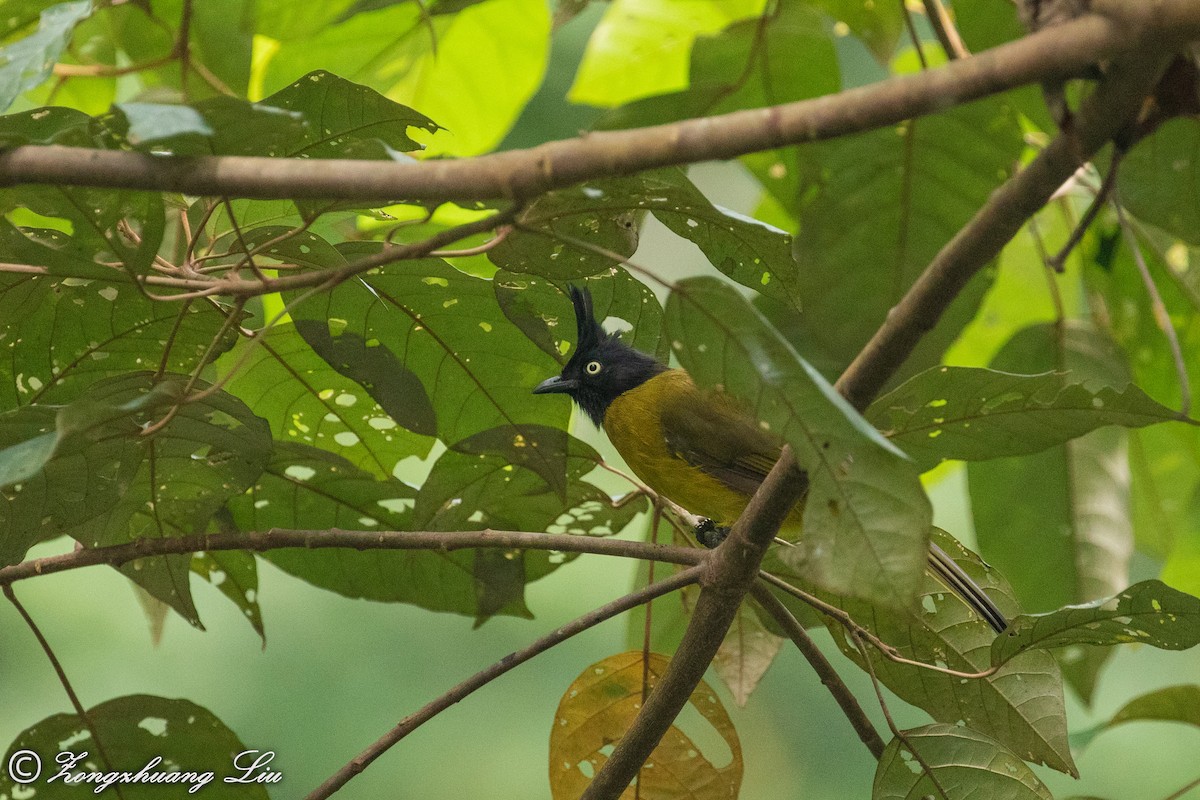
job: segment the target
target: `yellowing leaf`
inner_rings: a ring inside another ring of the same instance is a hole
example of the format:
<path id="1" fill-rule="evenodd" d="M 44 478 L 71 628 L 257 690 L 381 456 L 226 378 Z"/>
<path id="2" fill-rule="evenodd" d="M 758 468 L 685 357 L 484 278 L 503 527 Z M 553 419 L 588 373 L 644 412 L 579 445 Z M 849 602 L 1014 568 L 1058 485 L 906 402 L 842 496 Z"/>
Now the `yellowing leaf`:
<path id="1" fill-rule="evenodd" d="M 579 797 L 632 723 L 642 704 L 644 676 L 650 690 L 667 668 L 668 658 L 652 653 L 647 664 L 638 650 L 611 656 L 588 667 L 565 692 L 556 713 L 550 741 L 550 782 L 554 800 L 574 800 Z M 699 800 L 736 797 L 744 770 L 739 739 L 727 714 L 711 687 L 702 680 L 678 720 L 668 731 L 639 774 L 637 796 L 643 800 L 691 798 Z M 633 799 L 636 790 L 632 784 L 620 797 Z M 681 721 L 690 732 L 686 733 L 677 726 Z"/>
<path id="2" fill-rule="evenodd" d="M 740 607 L 713 661 L 713 668 L 732 694 L 735 702 L 740 707 L 744 707 L 755 688 L 780 651 L 784 639 L 766 629 L 752 606 L 744 602 Z M 689 618 L 699 589 L 692 586 L 684 589 L 681 594 L 686 612 Z"/>
<path id="3" fill-rule="evenodd" d="M 568 98 L 571 102 L 604 107 L 614 107 L 636 99 L 683 89 L 688 85 L 689 59 L 693 42 L 698 35 L 716 33 L 735 20 L 757 15 L 763 7 L 761 0 L 613 0 L 591 37 Z"/>

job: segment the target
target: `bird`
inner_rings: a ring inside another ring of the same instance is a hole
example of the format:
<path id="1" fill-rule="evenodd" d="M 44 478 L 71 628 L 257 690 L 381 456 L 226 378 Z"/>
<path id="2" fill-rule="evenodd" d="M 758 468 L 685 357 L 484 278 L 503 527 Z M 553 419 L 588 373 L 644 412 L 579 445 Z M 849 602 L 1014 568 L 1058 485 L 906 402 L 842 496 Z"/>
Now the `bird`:
<path id="1" fill-rule="evenodd" d="M 595 318 L 590 290 L 569 284 L 568 291 L 576 316 L 577 345 L 560 374 L 546 379 L 532 390 L 534 394 L 566 394 L 605 434 L 636 476 L 658 495 L 707 520 L 696 531 L 705 534 L 714 526 L 732 526 L 782 453 L 782 441 L 772 436 L 735 398 L 719 390 L 701 390 L 684 369 L 673 368 L 625 343 L 617 333 L 607 333 Z M 1001 634 L 1008 625 L 1005 616 L 983 590 L 938 545 L 931 543 L 927 570 Z M 786 525 L 798 527 L 802 510 L 797 507 Z"/>

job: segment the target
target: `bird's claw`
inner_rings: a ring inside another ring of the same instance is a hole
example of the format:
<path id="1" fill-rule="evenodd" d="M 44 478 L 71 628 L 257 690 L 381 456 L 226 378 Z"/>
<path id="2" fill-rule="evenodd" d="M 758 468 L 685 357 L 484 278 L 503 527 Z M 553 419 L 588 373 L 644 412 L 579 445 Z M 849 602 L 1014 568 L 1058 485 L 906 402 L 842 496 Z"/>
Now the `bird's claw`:
<path id="1" fill-rule="evenodd" d="M 694 527 L 693 532 L 697 540 L 706 548 L 713 549 L 720 545 L 729 534 L 730 530 L 729 526 L 719 526 L 712 519 L 704 518 Z"/>

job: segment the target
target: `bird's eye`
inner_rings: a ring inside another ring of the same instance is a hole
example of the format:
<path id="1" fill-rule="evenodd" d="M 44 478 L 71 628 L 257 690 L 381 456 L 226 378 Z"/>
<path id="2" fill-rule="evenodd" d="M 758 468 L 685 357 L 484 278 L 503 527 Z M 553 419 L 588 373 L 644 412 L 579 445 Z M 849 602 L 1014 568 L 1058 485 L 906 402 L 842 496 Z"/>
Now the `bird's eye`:
<path id="1" fill-rule="evenodd" d="M 590 375 L 596 375 L 601 372 L 602 366 L 600 362 L 594 360 L 587 363 L 584 370 Z"/>

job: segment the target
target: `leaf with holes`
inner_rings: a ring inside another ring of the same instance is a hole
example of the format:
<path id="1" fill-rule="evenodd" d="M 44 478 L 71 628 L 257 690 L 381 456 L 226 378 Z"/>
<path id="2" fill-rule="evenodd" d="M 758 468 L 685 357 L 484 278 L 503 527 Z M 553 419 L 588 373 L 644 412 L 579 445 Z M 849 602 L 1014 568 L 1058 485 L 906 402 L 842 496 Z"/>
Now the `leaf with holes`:
<path id="1" fill-rule="evenodd" d="M 190 570 L 215 587 L 236 606 L 259 636 L 265 649 L 266 641 L 260 606 L 258 600 L 258 586 L 257 563 L 253 554 L 245 551 L 226 550 L 192 554 Z"/>
<path id="2" fill-rule="evenodd" d="M 1049 653 L 1034 651 L 1021 654 L 992 674 L 981 678 L 965 678 L 887 659 L 875 647 L 867 646 L 872 666 L 881 683 L 905 701 L 926 711 L 937 721 L 952 724 L 962 721 L 970 728 L 996 740 L 1025 760 L 1044 764 L 1072 775 L 1077 774 L 1068 741 L 1061 670 Z M 971 674 L 989 669 L 989 649 L 996 636 L 989 626 L 932 576 L 924 575 L 916 608 L 894 609 L 834 595 L 819 593 L 908 659 Z M 997 571 L 988 567 L 945 532 L 934 527 L 930 536 L 992 599 L 1008 618 L 1018 611 L 1011 589 Z M 865 668 L 861 655 L 840 623 L 827 619 L 826 624 L 843 653 Z M 770 552 L 762 567 L 797 586 L 811 589 L 776 554 Z"/>
<path id="3" fill-rule="evenodd" d="M 0 771 L 0 796 L 48 798 L 74 796 L 89 773 L 102 776 L 108 773 L 135 774 L 148 764 L 160 765 L 147 768 L 148 775 L 159 778 L 155 783 L 133 782 L 112 785 L 125 800 L 152 800 L 166 794 L 160 783 L 169 782 L 177 793 L 199 792 L 217 800 L 268 800 L 267 788 L 261 783 L 226 783 L 213 777 L 212 770 L 231 769 L 231 758 L 247 750 L 236 734 L 208 710 L 188 700 L 145 695 L 128 695 L 103 702 L 87 710 L 87 722 L 74 713 L 53 715 L 19 733 L 5 757 L 5 764 L 18 751 L 25 750 L 47 755 L 66 750 L 81 757 L 70 767 L 64 765 L 47 768 L 36 787 L 14 783 L 8 771 Z M 52 785 L 48 778 L 60 769 L 69 776 Z M 77 777 L 75 785 L 69 788 L 61 781 Z"/>
<path id="4" fill-rule="evenodd" d="M 560 369 L 556 360 L 540 350 L 505 319 L 496 301 L 491 282 L 471 277 L 434 258 L 389 265 L 364 277 L 367 286 L 352 280 L 297 307 L 292 314 L 299 333 L 335 370 L 347 370 L 399 424 L 409 424 L 450 444 L 489 429 L 502 425 L 564 427 L 570 410 L 565 402 L 541 401 L 530 397 L 531 388 Z M 348 363 L 345 354 L 353 353 L 359 367 Z M 369 375 L 359 374 L 359 368 L 372 370 Z M 398 370 L 402 378 L 388 377 Z"/>
<path id="5" fill-rule="evenodd" d="M 175 406 L 188 380 L 184 376 L 131 373 L 99 381 L 88 388 L 80 399 L 55 410 L 41 406 L 25 407 L 0 418 L 0 458 L 5 475 L 0 516 L 5 540 L 26 543 L 67 533 L 89 548 L 119 544 L 145 537 L 159 538 L 202 533 L 225 500 L 246 490 L 262 470 L 271 451 L 268 427 L 236 399 L 220 391 L 202 400 Z M 198 626 L 199 620 L 191 600 L 188 576 L 189 556 L 165 556 L 136 561 L 121 567 L 122 572 Z M 162 424 L 151 435 L 144 433 L 153 424 Z M 42 443 L 33 453 L 28 447 Z"/>
<path id="6" fill-rule="evenodd" d="M 667 301 L 666 318 L 675 353 L 700 387 L 719 387 L 749 404 L 748 411 L 774 435 L 793 448 L 799 467 L 807 472 L 811 484 L 803 511 L 803 537 L 795 548 L 788 548 L 785 557 L 809 580 L 833 592 L 858 596 L 899 607 L 912 604 L 926 563 L 931 510 L 914 465 L 885 440 L 834 391 L 732 287 L 714 278 L 693 278 L 680 283 Z"/>
<path id="7" fill-rule="evenodd" d="M 668 665 L 667 657 L 652 653 L 646 662 L 639 650 L 611 656 L 586 668 L 566 690 L 556 712 L 550 740 L 550 780 L 552 797 L 556 800 L 578 799 L 607 759 L 613 744 L 623 737 L 639 711 L 646 693 L 658 682 Z M 684 710 L 697 724 L 711 730 L 684 730 L 679 719 L 670 727 L 639 773 L 637 794 L 645 800 L 685 797 L 700 800 L 736 797 L 742 781 L 743 763 L 740 742 L 731 720 L 709 684 L 700 680 Z"/>
<path id="8" fill-rule="evenodd" d="M 921 373 L 874 402 L 865 415 L 889 439 L 927 470 L 946 459 L 979 460 L 1034 453 L 1070 440 L 1103 426 L 1141 427 L 1180 418 L 1178 413 L 1156 402 L 1133 383 L 1118 389 L 1106 386 L 1091 387 L 1082 379 L 1058 373 L 1023 375 L 978 368 L 940 366 Z"/>
<path id="9" fill-rule="evenodd" d="M 51 275 L 129 283 L 148 272 L 163 240 L 165 221 L 163 201 L 160 195 L 143 192 L 105 190 L 66 186 L 22 185 L 0 189 L 0 210 L 10 217 L 0 225 L 0 238 L 13 257 L 33 266 L 44 266 Z M 39 224 L 16 227 L 9 220 L 32 216 Z"/>
<path id="10" fill-rule="evenodd" d="M 786 232 L 712 204 L 679 168 L 667 168 L 625 177 L 585 182 L 580 186 L 549 193 L 526 209 L 517 220 L 525 230 L 517 230 L 489 252 L 489 258 L 501 268 L 514 272 L 533 273 L 561 281 L 595 275 L 616 265 L 618 260 L 581 246 L 580 241 L 601 246 L 622 258 L 631 255 L 637 244 L 636 229 L 648 211 L 675 234 L 696 244 L 715 267 L 733 280 L 791 306 L 798 290 L 798 267 L 792 255 L 792 239 Z"/>
<path id="11" fill-rule="evenodd" d="M 217 339 L 225 316 L 210 304 L 177 304 L 148 301 L 133 285 L 89 283 L 35 275 L 0 275 L 0 341 L 11 342 L 7 358 L 0 362 L 0 409 L 35 403 L 61 404 L 78 398 L 87 386 L 100 379 L 127 372 L 163 367 L 169 372 L 188 372 L 200 366 L 204 357 L 214 358 L 234 343 L 232 332 Z"/>
<path id="12" fill-rule="evenodd" d="M 223 374 L 234 371 L 225 388 L 270 423 L 275 440 L 310 444 L 347 459 L 357 467 L 381 477 L 390 477 L 398 461 L 411 456 L 426 457 L 434 439 L 411 431 L 434 431 L 435 412 L 428 402 L 421 402 L 425 393 L 418 380 L 400 364 L 373 358 L 380 348 L 361 348 L 362 361 L 336 362 L 342 369 L 335 369 L 304 340 L 292 324 L 272 326 L 256 343 L 242 342 L 216 365 Z M 380 405 L 355 377 L 393 389 L 375 392 L 389 407 Z"/>
<path id="13" fill-rule="evenodd" d="M 1125 643 L 1137 643 L 1170 650 L 1184 650 L 1200 644 L 1200 598 L 1178 591 L 1157 580 L 1136 583 L 1115 596 L 1038 615 L 1022 615 L 1013 620 L 1006 632 L 995 640 L 991 648 L 993 664 L 1000 665 L 1030 649 L 1049 649 L 1081 644 L 1108 646 Z"/>
<path id="14" fill-rule="evenodd" d="M 501 270 L 493 278 L 497 300 L 506 317 L 544 351 L 564 363 L 573 344 L 576 331 L 571 303 L 566 293 L 567 282 L 551 280 L 533 275 L 517 274 Z M 669 354 L 669 345 L 662 333 L 662 308 L 652 290 L 618 266 L 613 275 L 584 279 L 574 283 L 587 287 L 591 293 L 597 318 L 604 321 L 614 317 L 620 324 L 622 339 L 632 346 L 665 362 Z"/>
<path id="15" fill-rule="evenodd" d="M 1053 800 L 1052 794 L 1022 759 L 995 741 L 967 727 L 940 723 L 904 731 L 906 741 L 894 737 L 880 758 L 872 790 L 872 800 L 904 800 L 941 794 L 948 798 L 986 797 L 990 800 Z M 913 749 L 919 754 L 920 760 L 913 756 Z"/>

